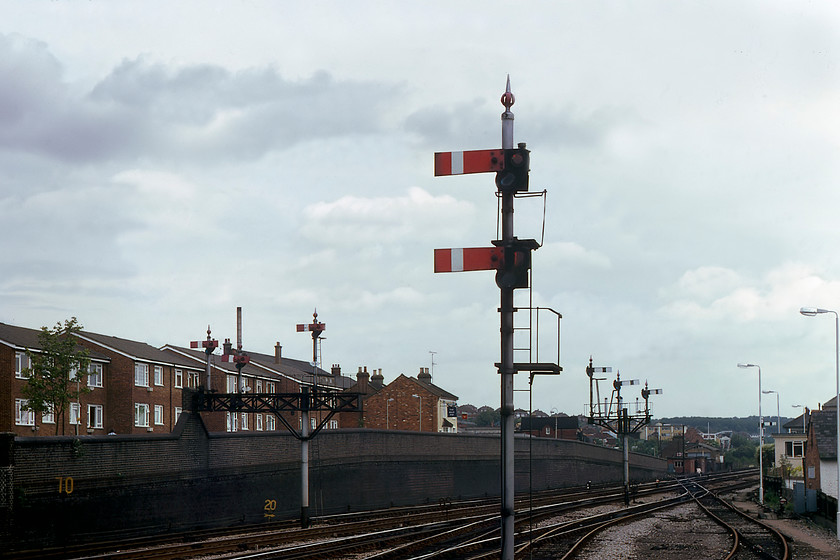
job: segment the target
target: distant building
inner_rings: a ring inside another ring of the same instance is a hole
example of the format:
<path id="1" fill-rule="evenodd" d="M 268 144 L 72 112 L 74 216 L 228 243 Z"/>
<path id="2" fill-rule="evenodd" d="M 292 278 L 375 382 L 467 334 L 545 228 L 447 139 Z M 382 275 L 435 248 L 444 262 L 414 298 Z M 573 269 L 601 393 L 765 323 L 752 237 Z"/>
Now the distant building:
<path id="1" fill-rule="evenodd" d="M 390 383 L 386 384 L 380 369 L 370 376 L 366 368 L 359 368 L 356 383 L 345 390 L 351 393 L 359 393 L 363 394 L 362 413 L 341 413 L 341 427 L 360 427 L 376 429 L 454 433 L 458 432 L 457 405 L 457 397 L 432 383 L 428 368 L 421 368 L 416 378 L 401 374 Z"/>
<path id="2" fill-rule="evenodd" d="M 580 429 L 580 419 L 576 416 L 555 416 L 549 417 L 544 416 L 540 417 L 526 417 L 521 420 L 518 432 L 528 434 L 533 437 L 537 437 L 554 439 L 577 440 L 582 439 L 583 435 Z"/>

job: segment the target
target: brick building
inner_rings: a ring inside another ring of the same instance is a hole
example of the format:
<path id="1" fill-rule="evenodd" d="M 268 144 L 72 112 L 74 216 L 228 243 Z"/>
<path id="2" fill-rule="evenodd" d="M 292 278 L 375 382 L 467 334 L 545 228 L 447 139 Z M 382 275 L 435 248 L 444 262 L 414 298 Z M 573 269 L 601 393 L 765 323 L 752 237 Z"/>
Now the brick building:
<path id="1" fill-rule="evenodd" d="M 53 435 L 57 434 L 106 434 L 105 414 L 109 406 L 106 388 L 113 374 L 110 357 L 101 352 L 91 351 L 87 378 L 84 382 L 90 391 L 68 406 L 63 420 L 50 413 L 38 414 L 22 409 L 25 402 L 21 390 L 28 380 L 24 372 L 30 365 L 26 352 L 37 353 L 41 350 L 39 339 L 40 330 L 24 328 L 0 323 L 0 432 L 9 432 L 19 436 Z"/>
<path id="2" fill-rule="evenodd" d="M 359 413 L 342 413 L 341 418 L 341 427 L 362 427 L 375 429 L 457 433 L 457 397 L 432 383 L 428 368 L 421 368 L 416 378 L 401 374 L 393 381 L 386 385 L 380 369 L 371 376 L 366 367 L 357 373 L 357 383 L 347 389 L 348 392 L 357 392 L 363 395 L 363 411 Z"/>
<path id="3" fill-rule="evenodd" d="M 207 386 L 207 357 L 204 351 L 169 345 L 159 349 L 142 342 L 83 331 L 77 335 L 79 345 L 88 349 L 92 361 L 85 382 L 90 391 L 70 404 L 63 426 L 58 426 L 58 434 L 129 434 L 168 433 L 172 431 L 182 410 L 182 389 Z M 299 393 L 302 385 L 312 385 L 314 380 L 321 389 L 332 391 L 345 389 L 353 383 L 341 374 L 340 366 L 334 364 L 329 373 L 306 362 L 282 357 L 282 348 L 278 342 L 272 354 L 249 352 L 250 362 L 239 373 L 232 363 L 222 361 L 220 354 L 210 354 L 210 389 L 221 393 L 236 392 L 238 386 L 248 392 Z M 37 415 L 23 408 L 25 401 L 21 391 L 27 380 L 22 371 L 29 366 L 26 351 L 39 352 L 39 331 L 0 323 L 0 432 L 11 432 L 20 436 L 55 435 L 57 419 L 52 414 Z M 210 431 L 286 430 L 273 414 L 235 413 L 217 412 L 202 415 Z M 300 429 L 300 414 L 290 413 L 284 416 L 290 426 Z M 322 420 L 323 414 L 311 413 L 312 428 Z M 334 419 L 325 428 L 338 429 L 338 420 Z"/>
<path id="4" fill-rule="evenodd" d="M 541 437 L 553 439 L 560 439 L 575 440 L 582 439 L 583 435 L 580 428 L 580 419 L 576 416 L 544 416 L 538 417 L 533 416 L 522 418 L 520 423 L 519 432 L 529 434 L 533 437 Z"/>

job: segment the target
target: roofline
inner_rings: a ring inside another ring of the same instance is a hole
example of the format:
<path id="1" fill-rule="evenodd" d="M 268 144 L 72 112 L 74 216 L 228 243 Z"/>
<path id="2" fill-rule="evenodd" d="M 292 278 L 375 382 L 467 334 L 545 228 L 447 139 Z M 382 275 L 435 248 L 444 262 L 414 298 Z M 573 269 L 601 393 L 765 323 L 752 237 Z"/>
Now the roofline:
<path id="1" fill-rule="evenodd" d="M 74 333 L 72 334 L 84 340 L 97 345 L 108 350 L 137 362 L 147 363 L 155 365 L 160 365 L 174 367 L 189 367 L 169 361 L 164 361 L 152 360 L 129 354 L 121 350 L 115 348 L 100 341 L 85 336 L 81 333 Z"/>
<path id="2" fill-rule="evenodd" d="M 184 348 L 166 344 L 159 349 L 162 351 L 171 351 L 201 364 L 206 367 L 206 360 L 201 359 Z M 292 376 L 272 369 L 257 361 L 251 361 L 248 363 L 260 369 L 274 374 L 278 376 L 303 385 L 303 382 Z M 211 362 L 211 368 L 217 371 L 227 374 L 234 375 L 234 373 Z M 248 375 L 247 371 L 241 375 Z M 221 356 L 215 353 L 214 356 Z"/>

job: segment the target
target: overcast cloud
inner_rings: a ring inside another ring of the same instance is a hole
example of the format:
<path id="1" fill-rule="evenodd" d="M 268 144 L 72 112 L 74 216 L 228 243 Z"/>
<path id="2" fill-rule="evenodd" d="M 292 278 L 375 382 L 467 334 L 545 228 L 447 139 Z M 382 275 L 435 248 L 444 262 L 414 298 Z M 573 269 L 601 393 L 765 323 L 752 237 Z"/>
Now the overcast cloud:
<path id="1" fill-rule="evenodd" d="M 499 294 L 491 272 L 433 275 L 433 248 L 487 246 L 498 236 L 492 175 L 434 178 L 433 152 L 501 147 L 500 98 L 509 72 L 515 97 L 515 139 L 531 148 L 531 189 L 548 197 L 516 200 L 516 235 L 544 242 L 533 262 L 533 304 L 562 313 L 560 354 L 563 376 L 535 381 L 534 408 L 580 413 L 589 399 L 585 368 L 589 358 L 665 391 L 652 402 L 654 415 L 746 416 L 758 412 L 756 371 L 736 368 L 743 360 L 761 365 L 763 389 L 779 390 L 782 415 L 796 415 L 792 403 L 816 407 L 834 394 L 834 326 L 828 316 L 804 318 L 797 311 L 805 304 L 840 310 L 838 206 L 840 8 L 828 2 L 455 3 L 316 2 L 0 2 L 0 224 L 0 321 L 36 329 L 75 316 L 89 330 L 161 345 L 202 338 L 209 322 L 215 338 L 235 338 L 235 308 L 244 307 L 244 347 L 268 353 L 278 340 L 285 355 L 308 360 L 312 339 L 294 330 L 316 310 L 327 326 L 322 365 L 339 363 L 350 376 L 361 366 L 383 370 L 386 381 L 434 365 L 434 381 L 467 403 L 498 405 Z M 542 317 L 540 360 L 556 357 L 556 333 L 549 317 Z M 517 392 L 516 406 L 528 408 L 528 392 Z M 764 400 L 764 415 L 775 414 L 775 399 Z M 518 305 L 528 306 L 528 293 L 517 292 Z M 524 374 L 516 389 L 529 388 Z"/>

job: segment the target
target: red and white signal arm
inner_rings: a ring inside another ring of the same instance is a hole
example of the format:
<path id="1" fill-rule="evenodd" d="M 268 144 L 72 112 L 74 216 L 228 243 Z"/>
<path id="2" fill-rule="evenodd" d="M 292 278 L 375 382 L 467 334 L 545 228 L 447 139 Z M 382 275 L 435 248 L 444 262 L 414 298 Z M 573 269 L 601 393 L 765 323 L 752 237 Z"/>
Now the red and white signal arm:
<path id="1" fill-rule="evenodd" d="M 325 330 L 325 323 L 320 323 L 304 324 L 296 324 L 296 332 L 307 332 L 311 331 L 316 332 L 320 332 Z"/>
<path id="2" fill-rule="evenodd" d="M 218 341 L 214 339 L 215 340 L 191 341 L 190 344 L 190 348 L 218 348 Z"/>
<path id="3" fill-rule="evenodd" d="M 504 150 L 496 149 L 492 150 L 479 150 L 444 152 L 437 152 L 434 156 L 434 176 L 443 176 L 500 171 L 504 168 Z"/>
<path id="4" fill-rule="evenodd" d="M 250 361 L 250 357 L 246 355 L 223 354 L 221 357 L 223 362 L 230 362 L 244 364 L 248 364 Z"/>
<path id="5" fill-rule="evenodd" d="M 504 252 L 502 247 L 484 247 L 480 248 L 468 248 L 434 249 L 434 273 L 472 271 L 479 270 L 496 270 L 502 267 L 504 259 Z"/>

